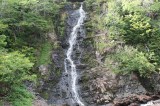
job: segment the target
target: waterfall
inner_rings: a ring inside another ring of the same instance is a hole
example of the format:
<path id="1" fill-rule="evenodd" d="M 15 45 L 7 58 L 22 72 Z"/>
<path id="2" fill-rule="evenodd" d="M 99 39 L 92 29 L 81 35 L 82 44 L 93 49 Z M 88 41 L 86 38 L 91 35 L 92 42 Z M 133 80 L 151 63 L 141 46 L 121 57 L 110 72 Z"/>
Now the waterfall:
<path id="1" fill-rule="evenodd" d="M 84 106 L 84 104 L 80 99 L 76 85 L 78 75 L 77 73 L 76 64 L 75 64 L 73 59 L 72 58 L 74 46 L 77 44 L 77 40 L 78 32 L 83 24 L 85 17 L 85 11 L 83 9 L 83 5 L 82 3 L 78 11 L 80 15 L 79 14 L 79 18 L 77 23 L 73 28 L 71 32 L 70 36 L 68 40 L 69 44 L 69 47 L 66 53 L 66 57 L 64 61 L 65 69 L 65 73 L 71 76 L 69 80 L 70 80 L 70 84 L 69 84 L 71 87 L 70 91 L 72 95 L 72 99 L 73 101 L 81 106 Z"/>

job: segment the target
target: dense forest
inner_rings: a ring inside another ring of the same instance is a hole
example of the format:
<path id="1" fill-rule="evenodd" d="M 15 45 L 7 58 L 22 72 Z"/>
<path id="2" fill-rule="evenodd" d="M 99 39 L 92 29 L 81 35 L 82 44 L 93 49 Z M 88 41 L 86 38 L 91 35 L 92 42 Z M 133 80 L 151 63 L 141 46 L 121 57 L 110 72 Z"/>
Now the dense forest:
<path id="1" fill-rule="evenodd" d="M 55 67 L 56 65 L 52 60 L 52 53 L 57 50 L 62 52 L 66 48 L 64 43 L 66 38 L 67 20 L 69 14 L 64 10 L 71 5 L 75 9 L 79 8 L 80 2 L 71 2 L 64 0 L 0 0 L 0 106 L 33 106 L 33 103 L 36 97 L 35 92 L 29 89 L 28 84 L 34 84 L 36 90 L 40 85 L 39 80 L 47 80 L 43 77 L 49 77 L 48 73 L 46 76 L 42 75 L 39 71 L 39 66 L 50 66 Z M 129 76 L 134 74 L 143 79 L 143 82 L 148 81 L 154 73 L 159 75 L 160 67 L 160 0 L 85 0 L 83 4 L 87 14 L 87 18 L 84 24 L 86 35 L 84 42 L 86 51 L 82 60 L 83 63 L 87 65 L 85 70 L 101 67 L 112 72 L 116 75 L 125 75 Z M 82 85 L 85 86 L 89 81 L 89 76 L 85 73 L 82 78 Z M 61 76 L 63 70 L 51 67 L 50 74 L 52 70 L 56 70 L 55 73 L 57 77 Z M 153 84 L 151 88 L 153 92 L 155 87 L 160 93 L 160 89 Z M 48 99 L 48 95 L 43 93 L 41 98 Z M 99 100 L 95 106 L 101 106 L 97 104 L 107 103 Z M 97 68 L 95 76 L 101 71 L 97 72 L 101 68 Z M 156 81 L 159 85 L 160 82 Z"/>

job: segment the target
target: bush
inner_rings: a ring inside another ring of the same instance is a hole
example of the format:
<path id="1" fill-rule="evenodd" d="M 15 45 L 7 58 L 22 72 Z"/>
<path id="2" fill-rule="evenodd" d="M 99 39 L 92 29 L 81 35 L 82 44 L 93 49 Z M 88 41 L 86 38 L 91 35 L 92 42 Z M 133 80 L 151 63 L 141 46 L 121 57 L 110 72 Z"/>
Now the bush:
<path id="1" fill-rule="evenodd" d="M 110 57 L 105 60 L 107 66 L 111 68 L 114 72 L 122 74 L 129 74 L 133 72 L 135 72 L 139 74 L 141 75 L 139 76 L 147 76 L 153 72 L 154 72 L 155 68 L 155 66 L 149 62 L 150 61 L 146 58 L 144 53 L 140 52 L 136 49 L 132 47 L 125 46 L 125 47 L 120 49 L 116 51 L 116 53 L 109 56 Z"/>
<path id="2" fill-rule="evenodd" d="M 13 86 L 12 89 L 11 93 L 9 97 L 9 101 L 11 101 L 13 106 L 32 106 L 33 98 L 34 98 L 33 94 L 32 94 L 27 90 L 26 90 L 24 86 Z"/>

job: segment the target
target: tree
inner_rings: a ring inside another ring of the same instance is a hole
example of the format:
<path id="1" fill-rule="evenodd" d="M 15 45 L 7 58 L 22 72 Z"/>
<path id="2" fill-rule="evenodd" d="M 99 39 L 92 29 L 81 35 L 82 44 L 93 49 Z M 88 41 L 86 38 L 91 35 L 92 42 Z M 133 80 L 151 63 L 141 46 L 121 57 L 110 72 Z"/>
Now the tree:
<path id="1" fill-rule="evenodd" d="M 11 103 L 12 102 L 14 102 L 18 103 L 15 101 L 15 96 L 19 95 L 17 96 L 20 98 L 16 98 L 16 100 L 20 99 L 21 98 L 23 100 L 18 102 L 22 105 L 12 105 L 15 106 L 22 106 L 23 103 L 23 106 L 28 106 L 26 102 L 27 102 L 27 99 L 31 102 L 32 98 L 31 100 L 32 97 L 23 85 L 24 81 L 34 81 L 36 77 L 36 76 L 30 73 L 30 69 L 32 68 L 34 64 L 30 62 L 29 58 L 25 57 L 25 55 L 20 53 L 21 52 L 16 51 L 12 52 L 6 52 L 8 51 L 4 48 L 6 44 L 5 40 L 6 38 L 6 36 L 2 35 L 0 37 L 0 89 L 0 95 L 3 97 L 8 97 L 10 101 L 11 97 L 12 99 Z M 26 97 L 28 95 L 28 96 L 26 99 Z M 16 92 L 18 93 L 13 93 Z M 25 104 L 27 105 L 24 105 Z"/>
<path id="2" fill-rule="evenodd" d="M 153 33 L 154 35 L 154 31 L 155 31 L 150 23 L 150 18 L 143 16 L 137 13 L 138 14 L 134 13 L 136 14 L 131 15 L 133 14 L 126 15 L 124 18 L 124 21 L 126 24 L 124 28 L 125 32 L 126 32 L 123 36 L 126 42 L 126 43 L 134 45 L 132 44 L 146 44 L 150 38 L 154 36 Z"/>

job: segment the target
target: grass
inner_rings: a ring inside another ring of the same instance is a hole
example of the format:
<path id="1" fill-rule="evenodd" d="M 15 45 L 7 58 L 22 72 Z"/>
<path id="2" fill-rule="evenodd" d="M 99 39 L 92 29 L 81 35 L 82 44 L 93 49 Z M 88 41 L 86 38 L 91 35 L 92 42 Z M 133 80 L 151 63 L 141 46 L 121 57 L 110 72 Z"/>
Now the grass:
<path id="1" fill-rule="evenodd" d="M 3 102 L 4 101 L 0 100 L 0 106 L 3 106 Z"/>
<path id="2" fill-rule="evenodd" d="M 51 63 L 51 57 L 52 47 L 53 49 L 51 42 L 47 41 L 49 42 L 44 42 L 46 43 L 42 44 L 40 52 L 40 56 L 39 56 L 37 64 L 40 65 L 46 65 L 50 63 Z"/>

